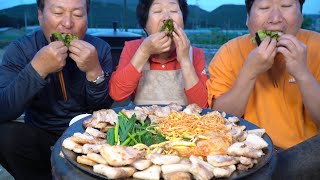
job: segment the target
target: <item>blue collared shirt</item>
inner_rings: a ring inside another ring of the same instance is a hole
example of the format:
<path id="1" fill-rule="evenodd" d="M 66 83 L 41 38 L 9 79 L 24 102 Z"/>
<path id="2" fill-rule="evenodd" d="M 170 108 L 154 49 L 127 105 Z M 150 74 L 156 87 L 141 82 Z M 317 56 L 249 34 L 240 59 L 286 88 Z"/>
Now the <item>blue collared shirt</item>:
<path id="1" fill-rule="evenodd" d="M 82 113 L 92 113 L 92 111 L 110 107 L 113 102 L 109 95 L 109 89 L 108 84 L 109 80 L 109 76 L 101 83 L 97 85 L 91 82 L 86 79 L 86 74 L 80 70 L 72 59 L 68 58 L 66 65 L 63 69 L 64 78 L 68 100 L 64 101 L 58 77 L 58 73 L 54 73 L 50 74 L 44 79 L 37 73 L 30 63 L 39 50 L 49 44 L 41 30 L 30 35 L 25 36 L 12 42 L 8 47 L 3 57 L 2 63 L 0 66 L 0 122 L 3 122 L 15 119 L 25 112 L 25 122 L 31 125 L 48 131 L 57 134 L 61 134 L 68 126 L 69 121 L 75 116 Z M 107 74 L 111 74 L 113 70 L 111 52 L 110 46 L 104 41 L 96 37 L 86 35 L 84 38 L 85 41 L 91 44 L 96 48 L 101 67 Z"/>

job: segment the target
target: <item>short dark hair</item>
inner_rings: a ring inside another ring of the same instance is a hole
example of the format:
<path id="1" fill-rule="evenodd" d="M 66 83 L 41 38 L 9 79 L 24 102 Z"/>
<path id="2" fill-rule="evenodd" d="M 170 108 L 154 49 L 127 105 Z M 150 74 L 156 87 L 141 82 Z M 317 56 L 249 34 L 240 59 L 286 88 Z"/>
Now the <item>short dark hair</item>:
<path id="1" fill-rule="evenodd" d="M 139 0 L 139 2 L 136 8 L 136 14 L 139 25 L 143 28 L 145 28 L 148 18 L 150 8 L 154 0 Z M 182 11 L 184 24 L 186 24 L 186 22 L 188 14 L 188 5 L 186 0 L 177 0 L 180 8 L 181 10 Z"/>
<path id="2" fill-rule="evenodd" d="M 254 0 L 245 0 L 246 10 L 247 8 L 247 13 L 250 14 L 250 11 L 252 6 L 254 2 Z M 299 2 L 301 7 L 300 11 L 301 10 L 302 13 L 302 8 L 305 1 L 306 0 L 299 0 Z"/>
<path id="3" fill-rule="evenodd" d="M 37 5 L 39 10 L 40 9 L 42 11 L 43 11 L 45 2 L 45 0 L 37 0 Z M 91 0 L 86 0 L 86 4 L 87 8 L 86 7 L 87 11 L 87 15 L 89 12 L 91 2 Z"/>

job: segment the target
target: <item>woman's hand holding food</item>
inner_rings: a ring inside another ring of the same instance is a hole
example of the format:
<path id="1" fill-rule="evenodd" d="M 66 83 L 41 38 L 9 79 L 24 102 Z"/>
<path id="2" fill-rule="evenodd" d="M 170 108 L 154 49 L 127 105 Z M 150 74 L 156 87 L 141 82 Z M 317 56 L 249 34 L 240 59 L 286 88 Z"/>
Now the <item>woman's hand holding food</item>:
<path id="1" fill-rule="evenodd" d="M 173 40 L 174 42 L 176 47 L 177 59 L 182 67 L 186 65 L 192 65 L 190 59 L 189 55 L 190 45 L 190 41 L 185 33 L 181 27 L 179 27 L 174 21 L 174 25 Z"/>
<path id="2" fill-rule="evenodd" d="M 154 54 L 158 54 L 162 53 L 167 52 L 171 49 L 170 48 L 172 41 L 170 37 L 169 38 L 165 32 L 159 32 L 149 36 L 144 40 L 139 49 L 146 55 L 150 56 L 150 55 Z"/>
<path id="3" fill-rule="evenodd" d="M 196 73 L 193 65 L 191 61 L 189 56 L 190 46 L 190 42 L 182 28 L 180 27 L 174 22 L 174 26 L 173 39 L 174 42 L 176 47 L 177 59 L 180 63 L 183 75 L 185 87 L 186 90 L 190 89 L 198 83 L 199 79 Z"/>
<path id="4" fill-rule="evenodd" d="M 167 52 L 171 49 L 170 48 L 172 42 L 171 38 L 167 36 L 165 32 L 159 32 L 150 35 L 144 39 L 144 40 L 136 52 L 134 56 L 131 61 L 132 65 L 136 68 L 138 72 L 141 72 L 145 64 L 148 60 L 151 55 L 154 54 L 158 54 L 162 53 Z"/>

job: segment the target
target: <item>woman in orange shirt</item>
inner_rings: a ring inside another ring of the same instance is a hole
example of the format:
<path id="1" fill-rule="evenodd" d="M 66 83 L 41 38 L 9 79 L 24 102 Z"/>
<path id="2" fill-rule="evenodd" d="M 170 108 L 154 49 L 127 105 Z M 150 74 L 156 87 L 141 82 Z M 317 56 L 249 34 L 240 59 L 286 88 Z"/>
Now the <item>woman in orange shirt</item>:
<path id="1" fill-rule="evenodd" d="M 110 82 L 110 95 L 116 101 L 122 101 L 131 96 L 135 104 L 139 105 L 148 104 L 168 104 L 172 102 L 184 105 L 195 103 L 202 107 L 207 107 L 207 92 L 205 83 L 208 78 L 206 74 L 204 54 L 200 48 L 191 47 L 190 42 L 183 30 L 188 13 L 186 0 L 140 0 L 137 9 L 137 16 L 140 26 L 144 29 L 148 36 L 142 39 L 126 42 L 120 58 L 119 64 L 116 70 L 112 75 Z M 174 30 L 171 37 L 167 32 L 161 32 L 164 21 L 169 19 L 173 19 Z"/>

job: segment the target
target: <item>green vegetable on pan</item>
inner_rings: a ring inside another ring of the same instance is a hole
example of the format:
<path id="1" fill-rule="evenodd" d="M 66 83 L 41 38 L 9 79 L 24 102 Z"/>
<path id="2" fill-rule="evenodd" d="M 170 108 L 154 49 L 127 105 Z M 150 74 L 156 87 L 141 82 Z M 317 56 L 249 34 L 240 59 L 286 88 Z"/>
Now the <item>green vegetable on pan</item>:
<path id="1" fill-rule="evenodd" d="M 149 146 L 153 144 L 161 143 L 161 142 L 165 141 L 165 137 L 160 133 L 156 130 L 149 120 L 145 121 L 141 120 L 141 121 L 136 120 L 136 115 L 134 114 L 130 119 L 120 111 L 118 114 L 118 121 L 116 124 L 114 128 L 112 128 L 108 129 L 107 134 L 107 143 L 111 145 L 115 145 L 132 146 L 136 144 L 141 143 L 146 145 Z"/>
<path id="2" fill-rule="evenodd" d="M 106 136 L 107 137 L 106 140 L 107 138 L 107 143 L 111 145 L 116 145 L 114 133 L 115 132 L 115 128 L 112 128 L 108 129 Z"/>
<path id="3" fill-rule="evenodd" d="M 255 37 L 252 38 L 252 41 L 255 43 L 257 43 L 258 47 L 262 41 L 268 36 L 270 36 L 272 38 L 278 39 L 280 37 L 279 32 L 275 31 L 265 30 L 260 30 L 255 33 Z"/>
<path id="4" fill-rule="evenodd" d="M 75 39 L 78 39 L 78 37 L 71 34 L 68 34 L 56 32 L 52 34 L 50 38 L 50 39 L 52 42 L 57 41 L 63 41 L 65 45 L 65 46 L 69 47 L 70 46 L 70 42 Z"/>
<path id="5" fill-rule="evenodd" d="M 161 31 L 163 31 L 167 33 L 167 36 L 172 37 L 173 29 L 174 31 L 173 21 L 172 19 L 168 19 L 163 22 L 163 27 L 162 25 Z"/>

